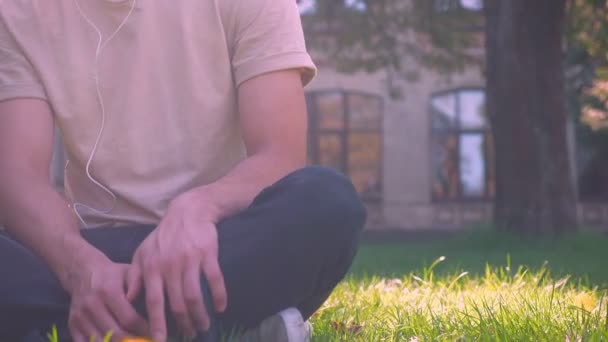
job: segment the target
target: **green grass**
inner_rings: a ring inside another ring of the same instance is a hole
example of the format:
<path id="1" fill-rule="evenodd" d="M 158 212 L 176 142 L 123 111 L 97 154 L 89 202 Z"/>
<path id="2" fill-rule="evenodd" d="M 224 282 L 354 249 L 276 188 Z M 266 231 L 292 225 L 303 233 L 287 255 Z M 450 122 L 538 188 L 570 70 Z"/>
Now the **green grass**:
<path id="1" fill-rule="evenodd" d="M 350 274 L 339 286 L 324 306 L 311 320 L 315 330 L 314 341 L 527 341 L 608 341 L 608 295 L 606 289 L 608 282 L 608 237 L 596 234 L 579 234 L 558 239 L 528 241 L 508 235 L 485 232 L 471 232 L 454 238 L 382 245 L 363 245 Z"/>
<path id="2" fill-rule="evenodd" d="M 420 240 L 386 244 L 363 244 L 348 277 L 340 284 L 326 303 L 311 319 L 314 329 L 313 341 L 572 341 L 608 341 L 608 235 L 581 233 L 556 239 L 526 240 L 512 235 L 492 232 L 488 230 L 476 230 L 449 238 Z"/>
<path id="3" fill-rule="evenodd" d="M 505 233 L 498 233 L 483 229 L 463 233 L 452 237 L 440 239 L 425 239 L 417 241 L 382 244 L 364 244 L 359 252 L 350 274 L 356 278 L 363 278 L 367 276 L 398 277 L 419 271 L 441 256 L 445 256 L 448 260 L 435 268 L 435 274 L 446 275 L 465 270 L 474 275 L 484 275 L 486 264 L 504 266 L 509 255 L 512 266 L 516 269 L 521 265 L 534 269 L 538 269 L 546 264 L 556 277 L 571 276 L 594 285 L 608 285 L 608 234 L 588 233 L 580 233 L 553 239 L 545 239 L 529 240 Z"/>

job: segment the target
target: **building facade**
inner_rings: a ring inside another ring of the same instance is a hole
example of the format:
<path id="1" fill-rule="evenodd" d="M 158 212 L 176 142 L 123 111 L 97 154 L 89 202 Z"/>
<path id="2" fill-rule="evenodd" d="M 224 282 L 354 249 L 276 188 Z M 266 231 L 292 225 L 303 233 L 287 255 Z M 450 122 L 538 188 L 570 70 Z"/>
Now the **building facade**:
<path id="1" fill-rule="evenodd" d="M 494 190 L 490 135 L 484 111 L 485 105 L 484 81 L 479 68 L 471 68 L 465 72 L 445 77 L 430 71 L 422 72 L 418 80 L 403 87 L 404 95 L 398 99 L 390 97 L 385 74 L 341 74 L 319 62 L 319 75 L 307 89 L 308 108 L 311 119 L 310 138 L 311 162 L 333 167 L 349 175 L 369 207 L 370 214 L 370 229 L 450 229 L 491 219 L 491 200 Z"/>
<path id="2" fill-rule="evenodd" d="M 493 141 L 485 107 L 485 82 L 481 66 L 472 66 L 462 71 L 447 75 L 421 66 L 415 68 L 419 76 L 415 82 L 405 82 L 401 85 L 403 96 L 399 98 L 391 97 L 387 81 L 395 78 L 383 72 L 343 74 L 325 58 L 325 51 L 313 51 L 313 56 L 319 67 L 319 75 L 307 89 L 307 100 L 310 117 L 310 140 L 311 162 L 333 167 L 349 175 L 369 208 L 370 216 L 369 229 L 399 229 L 403 230 L 438 229 L 456 229 L 491 221 L 495 184 Z M 606 202 L 580 200 L 579 205 L 580 222 L 586 226 L 608 227 L 608 206 Z M 454 10 L 472 11 L 481 15 L 483 1 L 476 0 L 434 0 L 435 11 L 443 13 Z M 576 143 L 575 125 L 572 121 L 568 126 L 573 183 L 578 187 L 581 170 Z M 315 11 L 315 0 L 300 0 L 305 16 Z M 345 1 L 345 5 L 357 11 L 364 11 L 360 1 Z M 477 27 L 477 33 L 483 36 L 483 29 Z M 482 58 L 484 53 L 481 45 L 478 50 Z"/>

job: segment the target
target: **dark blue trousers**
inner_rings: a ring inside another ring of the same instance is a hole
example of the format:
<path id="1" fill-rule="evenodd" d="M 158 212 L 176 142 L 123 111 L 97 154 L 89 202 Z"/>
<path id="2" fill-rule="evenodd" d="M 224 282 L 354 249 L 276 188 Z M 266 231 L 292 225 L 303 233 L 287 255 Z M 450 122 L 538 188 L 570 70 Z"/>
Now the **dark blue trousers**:
<path id="1" fill-rule="evenodd" d="M 228 296 L 228 306 L 226 312 L 216 317 L 216 329 L 247 329 L 255 326 L 265 318 L 289 307 L 297 307 L 307 319 L 320 307 L 347 272 L 357 249 L 359 236 L 366 219 L 366 211 L 349 180 L 336 172 L 321 167 L 308 167 L 291 174 L 260 193 L 249 208 L 218 224 L 220 265 L 224 275 Z M 60 335 L 68 337 L 67 322 L 70 298 L 45 263 L 26 248 L 5 234 L 0 234 L 0 341 L 26 341 L 45 334 L 54 325 L 59 328 Z M 82 231 L 83 237 L 115 262 L 130 263 L 135 250 L 155 227 L 149 226 L 133 226 L 113 229 L 103 228 Z M 138 310 L 145 315 L 143 300 L 138 300 Z M 203 292 L 207 293 L 206 281 L 203 276 Z"/>

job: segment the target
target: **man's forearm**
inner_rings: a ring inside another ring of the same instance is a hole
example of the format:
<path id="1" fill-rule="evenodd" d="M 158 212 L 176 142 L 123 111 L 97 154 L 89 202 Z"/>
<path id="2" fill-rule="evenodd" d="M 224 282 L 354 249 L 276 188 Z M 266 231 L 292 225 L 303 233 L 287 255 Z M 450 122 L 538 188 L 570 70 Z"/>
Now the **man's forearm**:
<path id="1" fill-rule="evenodd" d="M 231 170 L 226 176 L 211 184 L 194 189 L 176 199 L 175 204 L 181 201 L 185 205 L 194 201 L 199 205 L 198 210 L 208 215 L 210 219 L 216 222 L 231 216 L 246 208 L 261 191 L 295 170 L 304 166 L 306 162 L 307 113 L 301 72 L 295 68 L 258 75 L 244 82 L 238 87 L 238 102 L 240 129 L 248 157 Z"/>
<path id="2" fill-rule="evenodd" d="M 10 234 L 45 260 L 52 269 L 66 290 L 71 291 L 73 286 L 83 279 L 78 279 L 88 260 L 100 259 L 104 257 L 102 253 L 86 242 L 80 235 L 78 224 L 66 201 L 47 183 L 31 181 L 32 178 L 20 177 L 20 180 L 3 179 L 0 183 L 2 190 L 0 194 L 0 215 L 3 219 L 7 229 Z"/>
<path id="3" fill-rule="evenodd" d="M 195 200 L 203 202 L 209 205 L 208 212 L 210 218 L 216 222 L 235 214 L 249 206 L 257 194 L 290 173 L 304 166 L 306 161 L 295 158 L 287 153 L 274 152 L 270 151 L 253 155 L 242 161 L 225 176 L 214 183 L 194 189 L 191 193 Z"/>

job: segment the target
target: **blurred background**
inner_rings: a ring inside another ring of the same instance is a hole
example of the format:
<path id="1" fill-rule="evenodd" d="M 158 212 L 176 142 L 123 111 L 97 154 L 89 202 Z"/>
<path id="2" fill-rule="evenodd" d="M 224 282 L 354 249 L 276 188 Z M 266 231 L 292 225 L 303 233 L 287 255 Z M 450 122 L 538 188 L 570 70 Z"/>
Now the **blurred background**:
<path id="1" fill-rule="evenodd" d="M 333 167 L 350 176 L 369 209 L 368 231 L 457 231 L 462 228 L 489 223 L 518 232 L 541 234 L 586 229 L 607 230 L 608 218 L 608 27 L 606 0 L 510 1 L 452 0 L 298 0 L 309 48 L 319 69 L 318 77 L 305 89 L 310 118 L 309 141 L 309 162 Z M 61 187 L 64 162 L 58 136 L 53 168 L 54 181 Z"/>
<path id="2" fill-rule="evenodd" d="M 606 102 L 608 95 L 607 69 L 608 13 L 606 1 L 584 0 L 527 2 L 464 0 L 299 0 L 299 4 L 310 49 L 319 68 L 319 77 L 306 89 L 310 118 L 310 162 L 331 166 L 349 174 L 372 212 L 369 229 L 429 230 L 460 228 L 491 221 L 506 229 L 539 233 L 572 230 L 577 226 L 605 229 L 608 222 L 608 153 Z"/>

